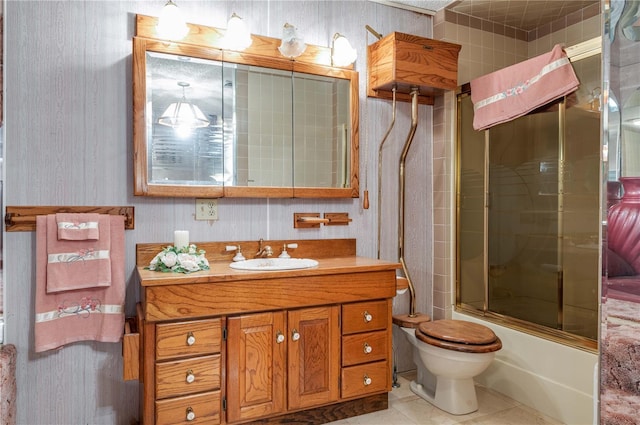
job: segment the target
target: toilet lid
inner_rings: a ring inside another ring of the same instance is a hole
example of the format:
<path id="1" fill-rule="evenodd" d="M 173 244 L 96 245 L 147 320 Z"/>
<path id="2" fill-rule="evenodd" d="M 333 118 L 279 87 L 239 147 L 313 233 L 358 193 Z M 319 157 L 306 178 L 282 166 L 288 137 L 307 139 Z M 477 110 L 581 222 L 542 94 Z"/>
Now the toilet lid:
<path id="1" fill-rule="evenodd" d="M 471 322 L 460 320 L 436 320 L 436 321 L 421 323 L 416 332 L 416 336 L 421 340 L 430 344 L 460 351 L 480 352 L 495 351 L 501 348 L 501 342 L 492 330 L 485 326 Z"/>

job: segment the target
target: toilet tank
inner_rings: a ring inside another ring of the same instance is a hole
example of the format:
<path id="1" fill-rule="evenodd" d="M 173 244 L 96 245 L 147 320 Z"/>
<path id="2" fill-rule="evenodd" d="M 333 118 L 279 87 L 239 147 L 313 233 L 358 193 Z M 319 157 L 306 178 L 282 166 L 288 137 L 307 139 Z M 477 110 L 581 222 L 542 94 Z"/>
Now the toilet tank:
<path id="1" fill-rule="evenodd" d="M 392 89 L 395 85 L 398 100 L 408 100 L 412 87 L 418 87 L 420 93 L 419 102 L 426 104 L 433 104 L 433 97 L 441 94 L 446 90 L 455 90 L 457 86 L 458 57 L 461 46 L 456 44 L 398 32 L 393 32 L 367 47 L 368 63 L 367 96 L 390 99 L 392 95 Z"/>

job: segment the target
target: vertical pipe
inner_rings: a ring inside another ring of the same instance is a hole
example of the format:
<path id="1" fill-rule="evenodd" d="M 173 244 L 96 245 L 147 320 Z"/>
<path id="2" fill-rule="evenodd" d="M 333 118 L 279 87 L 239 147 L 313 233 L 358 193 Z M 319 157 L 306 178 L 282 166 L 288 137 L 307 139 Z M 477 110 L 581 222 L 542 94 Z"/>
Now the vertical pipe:
<path id="1" fill-rule="evenodd" d="M 410 131 L 408 135 L 400 158 L 399 179 L 399 198 L 398 239 L 399 261 L 401 263 L 404 274 L 407 280 L 410 297 L 410 304 L 409 317 L 416 317 L 416 303 L 415 290 L 408 271 L 404 258 L 404 235 L 405 227 L 404 223 L 405 197 L 405 165 L 407 154 L 416 131 L 418 115 L 418 97 L 419 91 L 417 87 L 412 87 L 411 92 L 411 124 Z"/>
<path id="2" fill-rule="evenodd" d="M 381 257 L 380 253 L 381 249 L 381 222 L 382 186 L 382 168 L 383 146 L 387 139 L 395 123 L 396 115 L 396 88 L 395 85 L 392 89 L 392 120 L 379 146 L 378 153 L 378 164 L 377 197 L 377 213 L 378 217 L 377 226 L 377 258 L 380 259 Z"/>

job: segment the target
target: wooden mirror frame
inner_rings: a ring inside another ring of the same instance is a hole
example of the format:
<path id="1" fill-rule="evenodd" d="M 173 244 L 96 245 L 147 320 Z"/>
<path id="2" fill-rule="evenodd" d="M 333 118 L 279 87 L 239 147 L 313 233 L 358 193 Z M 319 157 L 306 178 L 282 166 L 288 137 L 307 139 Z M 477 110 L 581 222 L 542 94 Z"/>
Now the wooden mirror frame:
<path id="1" fill-rule="evenodd" d="M 188 35 L 178 43 L 160 39 L 156 33 L 157 18 L 143 15 L 136 15 L 136 35 L 133 40 L 133 113 L 134 169 L 134 194 L 142 196 L 171 197 L 199 197 L 206 198 L 229 197 L 262 198 L 357 198 L 359 194 L 359 111 L 358 74 L 351 65 L 347 67 L 331 67 L 330 48 L 326 47 L 307 45 L 305 52 L 294 60 L 283 57 L 277 49 L 282 40 L 263 36 L 252 35 L 253 44 L 242 52 L 222 50 L 221 45 L 225 30 L 193 24 L 188 24 L 190 30 Z M 146 51 L 175 54 L 224 62 L 257 66 L 301 73 L 340 78 L 350 81 L 350 114 L 351 122 L 349 188 L 238 186 L 221 186 L 174 184 L 156 184 L 148 182 L 147 135 L 145 121 L 146 87 Z"/>

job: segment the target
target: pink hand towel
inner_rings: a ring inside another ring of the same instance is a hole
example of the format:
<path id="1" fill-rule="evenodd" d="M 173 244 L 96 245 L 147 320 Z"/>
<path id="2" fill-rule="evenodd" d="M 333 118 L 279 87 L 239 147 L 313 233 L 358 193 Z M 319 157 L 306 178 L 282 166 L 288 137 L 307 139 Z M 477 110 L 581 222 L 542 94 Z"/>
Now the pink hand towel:
<path id="1" fill-rule="evenodd" d="M 103 287 L 111 285 L 110 244 L 110 215 L 99 215 L 98 220 L 99 225 L 102 229 L 100 240 L 79 240 L 71 241 L 58 239 L 58 228 L 55 214 L 47 215 L 47 235 L 46 240 L 47 254 L 47 280 L 46 287 L 48 293 L 96 287 Z"/>
<path id="2" fill-rule="evenodd" d="M 497 124 L 512 120 L 548 103 L 553 100 L 566 95 L 576 90 L 579 85 L 579 81 L 567 56 L 560 45 L 556 45 L 551 52 L 536 57 L 475 79 L 471 81 L 471 98 L 474 105 L 474 115 L 473 126 L 475 130 L 483 130 Z"/>
<path id="3" fill-rule="evenodd" d="M 58 229 L 58 239 L 63 240 L 99 240 L 99 231 L 98 222 L 99 214 L 95 213 L 80 214 L 70 213 L 59 213 L 55 215 Z"/>
<path id="4" fill-rule="evenodd" d="M 56 236 L 57 228 L 54 221 L 52 232 L 49 228 L 46 216 L 38 216 L 36 232 L 36 282 L 35 305 L 35 351 L 40 352 L 58 348 L 70 343 L 87 340 L 106 342 L 119 342 L 122 337 L 124 326 L 125 272 L 124 216 L 109 216 L 112 285 L 108 287 L 61 292 L 50 294 L 46 292 L 47 268 L 47 235 Z"/>

